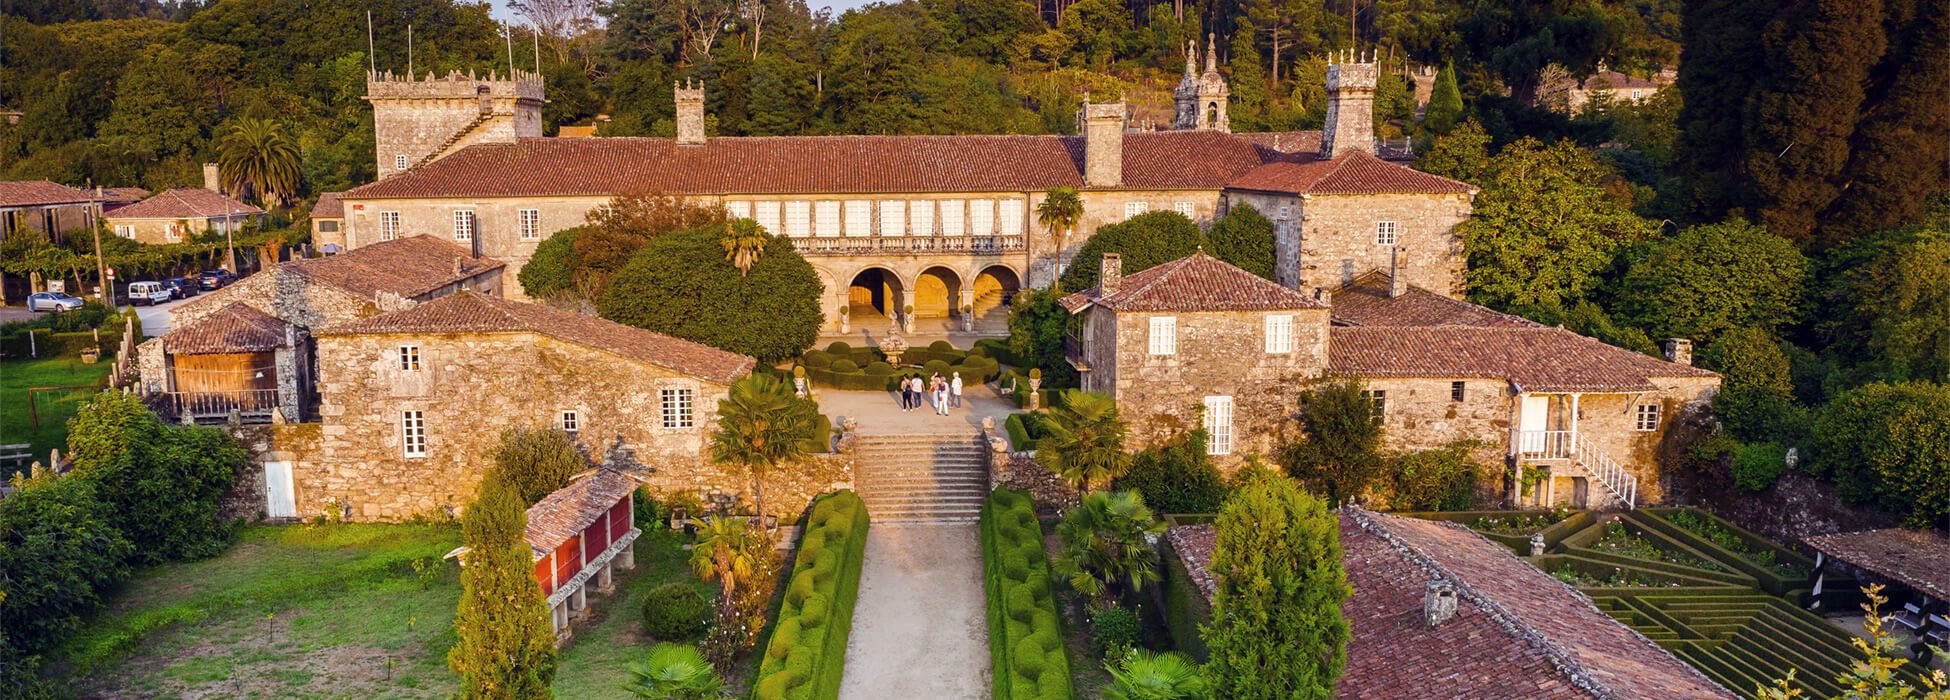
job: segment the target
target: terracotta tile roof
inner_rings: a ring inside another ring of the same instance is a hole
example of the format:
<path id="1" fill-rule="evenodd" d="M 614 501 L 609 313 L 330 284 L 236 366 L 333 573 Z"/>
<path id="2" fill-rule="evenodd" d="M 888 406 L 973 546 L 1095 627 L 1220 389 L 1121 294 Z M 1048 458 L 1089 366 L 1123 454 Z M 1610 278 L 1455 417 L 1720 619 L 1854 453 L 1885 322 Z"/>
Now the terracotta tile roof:
<path id="1" fill-rule="evenodd" d="M 1712 372 L 1688 365 L 1677 364 L 1613 346 L 1555 327 L 1335 327 L 1329 330 L 1329 365 L 1332 370 L 1369 378 L 1505 379 L 1522 391 L 1616 393 L 1648 391 L 1656 388 L 1650 378 L 1718 377 Z"/>
<path id="2" fill-rule="evenodd" d="M 240 214 L 252 214 L 263 213 L 262 209 L 238 201 L 214 191 L 202 188 L 173 188 L 138 203 L 122 207 L 104 215 L 104 219 L 171 219 L 204 218 Z"/>
<path id="3" fill-rule="evenodd" d="M 1227 183 L 1228 188 L 1292 194 L 1315 194 L 1338 195 L 1407 193 L 1412 194 L 1460 194 L 1477 192 L 1478 188 L 1470 184 L 1414 170 L 1405 166 L 1388 162 L 1364 151 L 1351 151 L 1332 160 L 1300 157 L 1270 163 L 1244 173 Z"/>
<path id="4" fill-rule="evenodd" d="M 530 545 L 538 560 L 591 525 L 605 512 L 636 489 L 638 482 L 632 477 L 611 469 L 596 469 L 578 478 L 568 485 L 548 495 L 527 510 L 527 522 L 524 539 Z"/>
<path id="5" fill-rule="evenodd" d="M 1939 532 L 1893 528 L 1808 537 L 1803 540 L 1809 547 L 1857 568 L 1894 580 L 1941 601 L 1950 602 L 1950 538 Z"/>
<path id="6" fill-rule="evenodd" d="M 286 346 L 288 323 L 241 303 L 232 303 L 219 311 L 188 325 L 172 329 L 161 337 L 165 351 L 170 354 L 203 354 L 265 352 Z"/>
<path id="7" fill-rule="evenodd" d="M 676 194 L 760 194 L 1020 191 L 1082 186 L 1083 138 L 1051 135 L 904 135 L 900 136 L 714 137 L 701 146 L 683 146 L 664 138 L 532 138 L 505 145 L 475 145 L 405 173 L 342 193 L 344 200 L 410 197 L 483 197 L 569 195 L 606 196 L 617 193 L 657 191 Z M 1240 174 L 1285 155 L 1271 148 L 1258 146 L 1252 140 L 1218 132 L 1130 132 L 1123 135 L 1124 189 L 1217 189 Z"/>
<path id="8" fill-rule="evenodd" d="M 648 365 L 665 368 L 719 384 L 729 384 L 750 373 L 756 363 L 756 359 L 570 310 L 486 296 L 475 292 L 461 292 L 419 304 L 414 307 L 336 325 L 317 331 L 319 335 L 525 332 L 541 334 Z"/>
<path id="9" fill-rule="evenodd" d="M 85 203 L 91 200 L 91 193 L 46 180 L 32 180 L 30 181 L 0 181 L 0 207 L 39 206 L 57 204 Z"/>
<path id="10" fill-rule="evenodd" d="M 308 215 L 312 218 L 344 218 L 344 213 L 343 205 L 339 198 L 341 192 L 327 192 L 321 194 Z"/>
<path id="11" fill-rule="evenodd" d="M 1320 149 L 1324 133 L 1317 130 L 1305 131 L 1273 132 L 1234 132 L 1233 136 L 1258 146 L 1289 154 L 1304 154 L 1317 153 Z"/>
<path id="12" fill-rule="evenodd" d="M 1579 82 L 1579 88 L 1589 90 L 1605 87 L 1612 89 L 1656 89 L 1660 87 L 1659 83 L 1611 70 L 1605 70 Z M 1607 84 L 1601 87 L 1600 82 Z"/>
<path id="13" fill-rule="evenodd" d="M 150 191 L 140 187 L 104 188 L 102 202 L 113 204 L 130 204 L 138 202 L 150 196 Z"/>
<path id="14" fill-rule="evenodd" d="M 280 264 L 277 270 L 302 276 L 312 281 L 342 290 L 362 299 L 372 300 L 379 291 L 412 298 L 493 269 L 505 267 L 505 263 L 488 258 L 473 256 L 470 251 L 433 236 L 420 235 L 365 246 L 334 256 L 299 260 Z M 458 272 L 455 264 L 456 258 L 462 261 Z"/>
<path id="15" fill-rule="evenodd" d="M 1362 276 L 1331 294 L 1332 314 L 1335 324 L 1353 326 L 1402 326 L 1417 327 L 1440 326 L 1515 327 L 1542 327 L 1542 325 L 1521 317 L 1497 312 L 1486 307 L 1447 297 L 1412 285 L 1399 297 L 1389 297 L 1391 277 L 1386 272 L 1375 272 Z"/>
<path id="16" fill-rule="evenodd" d="M 1430 575 L 1453 583 L 1460 598 L 1482 612 L 1499 630 L 1528 646 L 1524 656 L 1541 655 L 1565 684 L 1599 697 L 1638 698 L 1733 698 L 1738 697 L 1658 645 L 1598 609 L 1588 597 L 1459 524 L 1399 517 L 1351 509 L 1342 516 L 1390 545 Z M 1460 648 L 1443 649 L 1439 656 L 1467 654 L 1483 639 L 1464 637 Z M 1544 691 L 1548 684 L 1538 682 L 1537 687 Z M 1420 620 L 1419 603 L 1413 614 Z"/>
<path id="17" fill-rule="evenodd" d="M 1065 297 L 1059 302 L 1073 312 L 1091 304 L 1121 311 L 1234 311 L 1320 309 L 1328 306 L 1309 295 L 1287 288 L 1205 254 L 1201 252 L 1123 277 L 1118 291 L 1102 296 L 1101 287 L 1092 287 Z"/>

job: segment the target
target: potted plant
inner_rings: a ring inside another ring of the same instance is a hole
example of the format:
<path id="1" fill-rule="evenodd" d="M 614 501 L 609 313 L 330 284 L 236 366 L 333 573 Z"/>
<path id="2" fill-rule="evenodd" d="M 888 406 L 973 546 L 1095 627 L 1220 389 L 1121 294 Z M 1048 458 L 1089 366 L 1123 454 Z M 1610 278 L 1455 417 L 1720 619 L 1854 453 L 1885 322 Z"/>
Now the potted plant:
<path id="1" fill-rule="evenodd" d="M 964 304 L 961 310 L 962 322 L 964 332 L 972 332 L 973 316 L 973 308 L 972 304 Z"/>
<path id="2" fill-rule="evenodd" d="M 838 317 L 841 334 L 849 333 L 849 325 L 850 304 L 842 304 L 838 309 Z"/>
<path id="3" fill-rule="evenodd" d="M 911 305 L 904 305 L 902 314 L 901 325 L 903 332 L 912 333 L 913 329 L 912 323 L 913 321 L 914 307 Z"/>

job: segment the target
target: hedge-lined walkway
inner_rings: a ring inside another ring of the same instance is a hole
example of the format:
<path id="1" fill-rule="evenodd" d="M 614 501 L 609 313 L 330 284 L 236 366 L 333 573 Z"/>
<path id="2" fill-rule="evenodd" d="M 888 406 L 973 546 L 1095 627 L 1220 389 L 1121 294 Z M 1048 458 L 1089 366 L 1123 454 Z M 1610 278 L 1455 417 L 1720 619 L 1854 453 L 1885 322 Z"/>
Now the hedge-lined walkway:
<path id="1" fill-rule="evenodd" d="M 863 574 L 839 697 L 843 700 L 986 700 L 991 688 L 982 565 L 977 526 L 905 526 L 876 524 L 869 530 Z"/>

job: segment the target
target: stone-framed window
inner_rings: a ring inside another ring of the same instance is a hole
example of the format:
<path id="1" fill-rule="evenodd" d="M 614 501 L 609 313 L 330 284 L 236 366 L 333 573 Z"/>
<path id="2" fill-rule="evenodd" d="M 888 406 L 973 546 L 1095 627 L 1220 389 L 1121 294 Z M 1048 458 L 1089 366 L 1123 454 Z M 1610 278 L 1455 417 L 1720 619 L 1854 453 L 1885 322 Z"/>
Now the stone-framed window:
<path id="1" fill-rule="evenodd" d="M 1177 329 L 1176 318 L 1172 316 L 1154 316 L 1149 319 L 1149 354 L 1161 356 L 1176 354 Z"/>
<path id="2" fill-rule="evenodd" d="M 1391 221 L 1379 221 L 1376 225 L 1376 237 L 1375 241 L 1377 245 L 1393 246 L 1397 240 L 1397 222 Z"/>
<path id="3" fill-rule="evenodd" d="M 1269 354 L 1284 354 L 1292 352 L 1293 344 L 1293 319 L 1291 315 L 1280 314 L 1265 316 L 1265 352 Z"/>
<path id="4" fill-rule="evenodd" d="M 408 157 L 403 154 L 396 154 L 394 161 L 396 171 L 397 170 L 405 170 L 408 166 Z"/>
<path id="5" fill-rule="evenodd" d="M 899 200 L 884 200 L 879 203 L 878 217 L 879 221 L 879 233 L 883 236 L 903 236 L 907 234 L 907 215 L 906 202 Z"/>
<path id="6" fill-rule="evenodd" d="M 403 456 L 407 458 L 422 458 L 427 456 L 427 438 L 425 421 L 423 412 L 418 410 L 402 411 L 401 425 L 402 429 L 402 442 Z"/>
<path id="7" fill-rule="evenodd" d="M 766 229 L 768 233 L 779 235 L 783 234 L 781 214 L 781 203 L 777 201 L 760 201 L 755 203 L 754 210 L 754 218 L 760 226 Z"/>
<path id="8" fill-rule="evenodd" d="M 1654 431 L 1659 429 L 1661 422 L 1661 404 L 1641 404 L 1636 407 L 1634 425 L 1636 431 Z"/>
<path id="9" fill-rule="evenodd" d="M 1024 229 L 1024 201 L 1019 199 L 1007 199 L 1000 202 L 1000 218 L 998 228 L 1000 233 L 1006 235 L 1022 234 Z"/>
<path id="10" fill-rule="evenodd" d="M 1204 400 L 1203 426 L 1208 435 L 1207 450 L 1208 455 L 1227 455 L 1232 451 L 1232 423 L 1233 399 L 1229 396 L 1206 396 Z"/>
<path id="11" fill-rule="evenodd" d="M 995 225 L 994 210 L 995 200 L 979 199 L 970 201 L 969 216 L 969 233 L 973 235 L 992 235 L 995 231 Z"/>
<path id="12" fill-rule="evenodd" d="M 401 371 L 418 372 L 421 368 L 421 360 L 420 347 L 416 345 L 399 345 L 398 350 L 399 367 Z"/>
<path id="13" fill-rule="evenodd" d="M 1126 220 L 1142 215 L 1148 212 L 1148 202 L 1141 201 L 1125 203 L 1124 216 Z"/>
<path id="14" fill-rule="evenodd" d="M 964 235 L 966 230 L 965 223 L 966 201 L 957 199 L 955 200 L 941 200 L 939 217 L 941 233 L 947 236 L 957 236 Z"/>
<path id="15" fill-rule="evenodd" d="M 330 233 L 338 232 L 340 227 L 340 222 L 335 220 L 318 220 L 318 228 L 319 232 Z"/>
<path id="16" fill-rule="evenodd" d="M 930 236 L 935 235 L 935 214 L 936 203 L 932 200 L 913 201 L 908 209 L 909 217 L 909 235 Z"/>
<path id="17" fill-rule="evenodd" d="M 1374 407 L 1376 414 L 1385 417 L 1386 413 L 1387 390 L 1363 390 L 1363 396 L 1371 401 Z"/>
<path id="18" fill-rule="evenodd" d="M 527 241 L 541 240 L 540 213 L 538 209 L 518 209 L 519 232 L 520 240 Z"/>
<path id="19" fill-rule="evenodd" d="M 850 200 L 845 203 L 844 234 L 848 236 L 867 236 L 872 234 L 873 210 L 873 202 L 869 200 Z"/>
<path id="20" fill-rule="evenodd" d="M 819 201 L 814 203 L 814 235 L 819 237 L 836 236 L 840 235 L 841 213 L 841 201 Z"/>
<path id="21" fill-rule="evenodd" d="M 1278 219 L 1283 221 L 1290 218 L 1290 205 L 1280 205 L 1278 212 Z"/>
<path id="22" fill-rule="evenodd" d="M 134 225 L 128 224 L 119 224 L 114 227 L 116 235 L 125 238 L 134 238 L 135 234 L 135 229 Z"/>
<path id="23" fill-rule="evenodd" d="M 1450 397 L 1453 402 L 1461 402 L 1465 400 L 1466 396 L 1466 381 L 1453 381 L 1451 385 Z"/>
<path id="24" fill-rule="evenodd" d="M 729 201 L 725 204 L 728 215 L 733 219 L 746 218 L 752 218 L 752 203 L 748 201 Z"/>
<path id="25" fill-rule="evenodd" d="M 1186 201 L 1179 201 L 1173 203 L 1173 210 L 1189 219 L 1196 219 L 1194 202 Z"/>
<path id="26" fill-rule="evenodd" d="M 801 238 L 811 234 L 811 202 L 805 201 L 790 201 L 785 203 L 784 210 L 784 222 L 785 234 L 790 237 Z"/>
<path id="27" fill-rule="evenodd" d="M 399 237 L 401 228 L 401 221 L 400 212 L 396 211 L 379 211 L 380 235 L 380 241 L 392 241 Z"/>
<path id="28" fill-rule="evenodd" d="M 661 426 L 666 429 L 689 429 L 694 427 L 693 409 L 694 399 L 694 390 L 687 388 L 667 388 L 660 390 L 661 408 Z"/>
<path id="29" fill-rule="evenodd" d="M 469 242 L 473 241 L 476 224 L 475 212 L 470 210 L 458 210 L 454 212 L 454 241 L 459 242 Z"/>
<path id="30" fill-rule="evenodd" d="M 580 424 L 578 411 L 574 410 L 561 410 L 559 416 L 558 427 L 573 436 L 579 431 Z"/>

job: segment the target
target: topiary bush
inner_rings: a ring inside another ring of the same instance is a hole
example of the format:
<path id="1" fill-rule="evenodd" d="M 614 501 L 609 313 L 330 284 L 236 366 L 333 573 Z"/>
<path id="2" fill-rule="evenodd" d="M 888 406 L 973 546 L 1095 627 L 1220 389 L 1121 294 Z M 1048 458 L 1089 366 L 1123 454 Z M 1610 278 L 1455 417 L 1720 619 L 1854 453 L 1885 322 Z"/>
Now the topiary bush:
<path id="1" fill-rule="evenodd" d="M 860 367 L 852 361 L 848 359 L 840 359 L 834 361 L 830 367 L 830 371 L 836 374 L 849 373 L 856 373 L 860 371 Z"/>
<path id="2" fill-rule="evenodd" d="M 837 341 L 830 344 L 826 347 L 825 352 L 837 356 L 844 356 L 848 355 L 853 351 L 849 344 L 842 341 Z"/>
<path id="3" fill-rule="evenodd" d="M 893 374 L 893 369 L 891 365 L 883 361 L 877 361 L 869 364 L 863 369 L 863 373 L 872 376 L 887 376 Z"/>
<path id="4" fill-rule="evenodd" d="M 1092 620 L 1092 633 L 1093 645 L 1099 652 L 1107 657 L 1126 652 L 1136 646 L 1141 637 L 1141 625 L 1136 612 L 1123 608 L 1113 608 L 1099 612 Z"/>
<path id="5" fill-rule="evenodd" d="M 980 523 L 984 558 L 984 580 L 987 593 L 994 698 L 998 700 L 1069 700 L 1074 697 L 1068 656 L 1050 582 L 1049 568 L 1032 499 L 1024 492 L 998 488 L 983 504 Z"/>
<path id="6" fill-rule="evenodd" d="M 714 612 L 710 603 L 694 588 L 688 584 L 672 582 L 654 588 L 645 597 L 642 608 L 645 630 L 658 640 L 675 642 L 695 639 L 705 631 Z"/>
<path id="7" fill-rule="evenodd" d="M 761 256 L 746 274 L 726 261 L 721 241 L 724 224 L 716 224 L 661 235 L 650 240 L 615 274 L 599 300 L 598 309 L 603 318 L 754 357 L 769 363 L 798 355 L 815 342 L 824 320 L 818 299 L 824 291 L 815 271 L 784 236 L 768 236 Z"/>
<path id="8" fill-rule="evenodd" d="M 924 364 L 922 369 L 924 376 L 931 377 L 937 374 L 945 376 L 951 371 L 949 363 L 942 360 L 930 360 Z"/>
<path id="9" fill-rule="evenodd" d="M 765 650 L 753 687 L 756 700 L 828 700 L 837 698 L 844 666 L 847 641 L 857 596 L 869 522 L 866 506 L 854 492 L 845 490 L 822 496 L 812 508 L 778 615 L 779 622 Z"/>
<path id="10" fill-rule="evenodd" d="M 814 350 L 806 352 L 802 355 L 800 364 L 808 368 L 825 369 L 830 368 L 836 357 L 831 353 L 823 351 Z"/>

